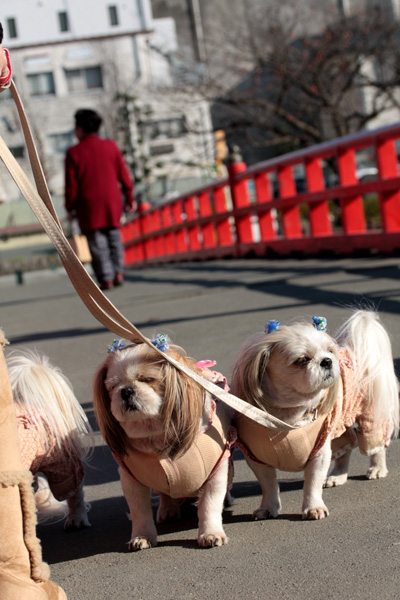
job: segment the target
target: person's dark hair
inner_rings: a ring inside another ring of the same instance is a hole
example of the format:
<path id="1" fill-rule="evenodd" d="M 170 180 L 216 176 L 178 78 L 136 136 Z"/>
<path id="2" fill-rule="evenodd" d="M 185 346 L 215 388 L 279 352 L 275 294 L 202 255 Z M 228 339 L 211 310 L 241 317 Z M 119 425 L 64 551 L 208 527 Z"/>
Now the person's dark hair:
<path id="1" fill-rule="evenodd" d="M 96 111 L 89 109 L 81 109 L 76 112 L 74 116 L 75 120 L 75 125 L 82 128 L 85 133 L 97 133 L 99 130 L 102 122 L 102 118 L 100 116 Z"/>
<path id="2" fill-rule="evenodd" d="M 1 22 L 0 24 L 0 44 L 2 43 L 3 39 L 3 28 Z"/>

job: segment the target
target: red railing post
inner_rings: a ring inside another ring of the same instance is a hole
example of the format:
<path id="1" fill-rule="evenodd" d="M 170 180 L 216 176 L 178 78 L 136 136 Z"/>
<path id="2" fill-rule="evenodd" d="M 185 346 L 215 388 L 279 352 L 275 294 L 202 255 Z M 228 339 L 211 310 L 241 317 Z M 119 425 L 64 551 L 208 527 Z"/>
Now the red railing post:
<path id="1" fill-rule="evenodd" d="M 210 220 L 209 222 L 201 226 L 203 243 L 203 248 L 212 248 L 216 247 L 216 241 L 217 243 L 214 227 L 214 223 Z M 199 194 L 198 197 L 199 213 L 200 217 L 212 217 L 212 209 L 209 192 L 207 191 Z"/>
<path id="2" fill-rule="evenodd" d="M 121 226 L 121 239 L 123 244 L 124 244 L 130 241 L 134 236 L 134 221 L 126 223 L 125 224 Z"/>
<path id="3" fill-rule="evenodd" d="M 171 205 L 167 204 L 161 208 L 161 219 L 162 227 L 166 229 L 170 228 L 172 225 Z M 174 236 L 172 232 L 165 233 L 165 252 L 167 255 L 171 255 L 175 253 Z"/>
<path id="4" fill-rule="evenodd" d="M 218 240 L 219 246 L 230 246 L 234 244 L 234 241 L 228 216 L 222 220 L 217 222 L 217 226 Z M 222 214 L 227 212 L 227 206 L 226 202 L 225 189 L 223 185 L 214 189 L 213 195 L 214 199 L 214 205 L 216 214 Z"/>
<path id="5" fill-rule="evenodd" d="M 275 226 L 276 220 L 270 208 L 266 210 L 258 213 L 259 224 L 261 240 L 266 241 L 275 239 L 277 237 L 276 224 Z M 256 193 L 257 204 L 267 204 L 272 200 L 271 183 L 267 173 L 260 173 L 255 176 L 254 181 Z"/>
<path id="6" fill-rule="evenodd" d="M 329 208 L 327 200 L 323 200 L 323 201 L 310 204 L 309 214 L 311 234 L 314 236 L 324 236 L 332 234 L 332 225 L 329 216 Z M 305 166 L 307 188 L 308 192 L 315 192 L 324 190 L 325 186 L 323 170 L 320 158 L 315 158 L 306 161 Z"/>
<path id="7" fill-rule="evenodd" d="M 382 221 L 382 228 L 387 232 L 396 232 L 400 231 L 400 190 L 394 190 L 396 191 L 382 192 L 379 195 Z M 377 144 L 377 160 L 380 178 L 385 179 L 399 176 L 399 172 L 396 148 L 395 143 L 393 139 L 387 139 Z"/>
<path id="8" fill-rule="evenodd" d="M 145 262 L 146 256 L 143 241 L 141 240 L 143 233 L 140 213 L 135 219 L 122 227 L 123 236 L 122 237 L 124 245 L 124 263 L 127 265 L 137 262 Z"/>
<path id="9" fill-rule="evenodd" d="M 184 218 L 186 219 L 186 215 L 184 215 L 182 200 L 177 200 L 172 205 L 172 217 L 174 225 L 180 226 L 180 228 L 176 231 L 174 235 L 176 250 L 179 254 L 187 252 L 189 247 L 188 244 L 186 225 Z"/>
<path id="10" fill-rule="evenodd" d="M 247 167 L 244 162 L 233 162 L 228 165 L 229 180 L 231 190 L 232 202 L 235 210 L 236 209 L 244 208 L 250 206 L 250 200 L 246 180 L 237 180 L 236 175 L 241 172 L 245 171 Z M 251 221 L 251 216 L 247 214 L 243 216 L 235 216 L 237 237 L 239 244 L 252 243 L 253 239 Z"/>
<path id="11" fill-rule="evenodd" d="M 160 232 L 160 235 L 156 235 L 154 242 L 155 250 L 155 256 L 165 256 L 165 242 L 164 244 L 165 239 L 162 230 L 161 212 L 159 208 L 155 208 L 152 213 L 152 231 L 156 232 Z"/>
<path id="12" fill-rule="evenodd" d="M 342 223 L 345 234 L 364 233 L 366 230 L 366 224 L 363 200 L 362 196 L 358 195 L 357 196 L 342 199 L 340 203 L 342 212 Z M 356 174 L 356 163 L 355 150 L 352 148 L 339 151 L 338 160 L 338 167 L 340 179 L 340 185 L 345 186 L 359 183 Z"/>
<path id="13" fill-rule="evenodd" d="M 124 264 L 128 265 L 136 262 L 136 250 L 137 246 L 134 242 L 134 240 L 137 236 L 138 226 L 137 218 L 136 220 L 129 222 L 125 224 L 121 227 L 121 238 L 124 245 Z"/>
<path id="14" fill-rule="evenodd" d="M 288 239 L 302 237 L 303 233 L 302 232 L 299 207 L 295 204 L 294 206 L 282 209 L 282 223 L 284 236 Z M 293 171 L 293 167 L 291 165 L 278 168 L 278 178 L 280 194 L 281 198 L 295 197 L 297 193 Z"/>
<path id="15" fill-rule="evenodd" d="M 195 200 L 194 196 L 190 196 L 184 200 L 184 207 L 186 215 L 188 235 L 189 239 L 189 249 L 192 251 L 197 251 L 201 249 L 200 235 L 200 231 L 199 226 L 194 223 L 198 220 L 198 216 L 195 204 Z"/>
<path id="16" fill-rule="evenodd" d="M 151 211 L 149 210 L 144 213 L 141 217 L 140 222 L 142 226 L 142 233 L 145 235 L 153 233 L 153 221 Z M 154 238 L 149 236 L 144 242 L 144 247 L 147 258 L 152 258 L 156 255 L 155 248 L 155 243 Z"/>

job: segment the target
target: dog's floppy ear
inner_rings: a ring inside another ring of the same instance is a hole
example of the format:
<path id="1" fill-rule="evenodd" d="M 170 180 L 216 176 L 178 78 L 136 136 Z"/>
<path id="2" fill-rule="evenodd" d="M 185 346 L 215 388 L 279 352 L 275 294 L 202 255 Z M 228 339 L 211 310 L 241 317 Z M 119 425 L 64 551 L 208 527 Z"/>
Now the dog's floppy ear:
<path id="1" fill-rule="evenodd" d="M 162 365 L 165 388 L 162 410 L 162 418 L 165 428 L 165 446 L 163 455 L 172 459 L 184 453 L 193 442 L 198 434 L 204 407 L 204 392 L 202 387 L 167 361 Z M 175 359 L 201 375 L 200 371 L 196 366 L 194 360 L 183 355 L 178 348 L 173 346 L 166 352 Z"/>
<path id="2" fill-rule="evenodd" d="M 271 338 L 264 333 L 258 333 L 251 337 L 243 346 L 234 365 L 231 380 L 231 389 L 233 394 L 253 405 L 262 406 L 262 402 L 263 392 L 261 386 L 261 382 L 268 364 L 272 347 Z"/>
<path id="3" fill-rule="evenodd" d="M 338 378 L 328 389 L 325 397 L 321 402 L 318 410 L 319 414 L 328 414 L 333 407 L 337 400 L 339 392 L 340 378 Z M 332 349 L 333 353 L 339 362 L 339 350 L 338 346 L 332 337 Z"/>
<path id="4" fill-rule="evenodd" d="M 114 358 L 113 354 L 109 354 L 103 363 L 98 368 L 93 381 L 93 402 L 96 416 L 100 430 L 104 439 L 113 453 L 122 458 L 125 456 L 130 445 L 128 437 L 120 425 L 111 412 L 111 401 L 105 382 L 110 364 Z"/>

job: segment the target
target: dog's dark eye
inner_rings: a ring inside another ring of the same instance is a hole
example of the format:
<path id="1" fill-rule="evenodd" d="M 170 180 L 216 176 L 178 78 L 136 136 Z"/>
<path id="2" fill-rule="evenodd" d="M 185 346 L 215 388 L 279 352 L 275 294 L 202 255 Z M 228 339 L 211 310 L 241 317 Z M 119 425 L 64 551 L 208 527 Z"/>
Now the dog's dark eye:
<path id="1" fill-rule="evenodd" d="M 138 380 L 140 382 L 147 383 L 151 383 L 155 381 L 155 379 L 150 377 L 139 377 Z"/>
<path id="2" fill-rule="evenodd" d="M 116 383 L 114 383 L 110 380 L 105 380 L 104 383 L 107 389 L 107 390 L 112 391 L 116 388 L 118 384 Z"/>
<path id="3" fill-rule="evenodd" d="M 297 366 L 306 366 L 310 360 L 310 358 L 305 356 L 297 359 L 293 364 Z"/>

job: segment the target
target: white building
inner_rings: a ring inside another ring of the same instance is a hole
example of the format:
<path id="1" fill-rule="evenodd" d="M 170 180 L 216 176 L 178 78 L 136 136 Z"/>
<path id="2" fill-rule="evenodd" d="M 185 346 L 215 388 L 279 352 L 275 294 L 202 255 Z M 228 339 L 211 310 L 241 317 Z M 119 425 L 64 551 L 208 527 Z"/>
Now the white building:
<path id="1" fill-rule="evenodd" d="M 73 115 L 78 108 L 92 108 L 100 112 L 104 120 L 102 135 L 116 139 L 122 148 L 127 148 L 129 137 L 139 165 L 138 170 L 146 175 L 146 189 L 151 189 L 152 199 L 166 193 L 191 188 L 210 178 L 214 154 L 208 105 L 194 99 L 189 103 L 174 92 L 170 55 L 176 48 L 175 24 L 171 18 L 153 19 L 150 0 L 1 0 L 0 17 L 4 30 L 4 47 L 10 49 L 14 80 L 24 103 L 35 138 L 49 187 L 54 198 L 62 202 L 64 183 L 64 157 L 66 149 L 75 142 L 73 134 Z M 2 92 L 0 96 L 0 132 L 25 170 L 29 171 L 23 139 L 14 104 L 9 92 Z M 2 165 L 0 172 L 0 202 L 18 198 L 18 191 Z M 118 117 L 117 95 L 125 99 L 131 110 L 130 123 Z"/>

